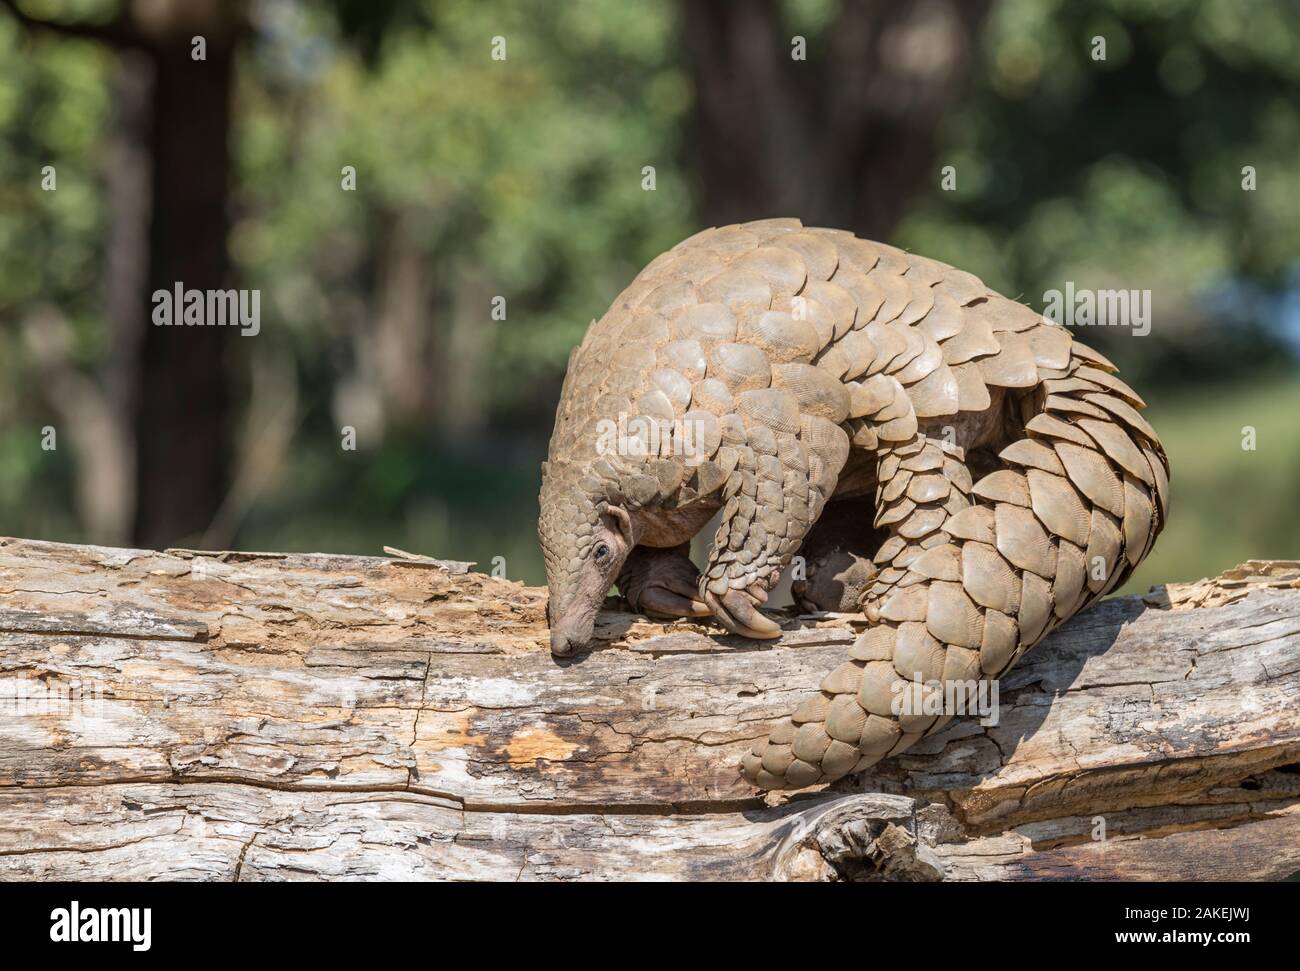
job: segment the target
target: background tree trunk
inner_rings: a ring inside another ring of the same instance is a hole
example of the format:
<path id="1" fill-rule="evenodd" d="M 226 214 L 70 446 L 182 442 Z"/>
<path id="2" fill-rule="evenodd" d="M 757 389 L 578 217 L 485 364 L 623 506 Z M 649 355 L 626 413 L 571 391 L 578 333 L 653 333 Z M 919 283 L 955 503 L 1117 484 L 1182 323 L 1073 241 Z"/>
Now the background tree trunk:
<path id="1" fill-rule="evenodd" d="M 871 0 L 845 4 L 822 38 L 812 38 L 805 61 L 791 59 L 793 29 L 785 23 L 776 0 L 691 0 L 683 3 L 683 41 L 696 95 L 687 153 L 700 178 L 700 205 L 705 224 L 721 225 L 769 216 L 799 216 L 806 224 L 844 227 L 872 239 L 887 239 L 913 191 L 928 180 L 939 180 L 935 159 L 935 130 L 946 110 L 957 100 L 969 70 L 979 26 L 989 6 L 985 0 L 923 0 L 913 3 Z"/>
<path id="2" fill-rule="evenodd" d="M 110 220 L 105 295 L 108 329 L 107 351 L 96 388 L 82 380 L 83 398 L 110 412 L 93 418 L 108 425 L 81 463 L 79 491 L 102 489 L 115 495 L 82 509 L 89 533 L 103 535 L 128 528 L 136 543 L 160 546 L 200 536 L 212 522 L 230 485 L 231 395 L 234 329 L 203 326 L 158 327 L 151 324 L 152 294 L 182 284 L 188 290 L 226 289 L 230 284 L 227 246 L 230 218 L 232 96 L 237 48 L 246 35 L 245 3 L 222 0 L 163 0 L 147 3 L 127 2 L 108 23 L 44 21 L 29 15 L 12 0 L 0 0 L 0 4 L 29 31 L 100 42 L 118 54 L 114 124 L 109 150 Z M 203 38 L 203 59 L 195 60 L 195 39 Z M 120 470 L 111 464 L 111 451 L 130 453 L 116 457 Z"/>
<path id="3" fill-rule="evenodd" d="M 160 7 L 164 14 L 148 24 L 154 67 L 150 137 L 151 207 L 146 313 L 153 308 L 148 295 L 183 283 L 187 290 L 223 289 L 230 286 L 227 246 L 229 227 L 231 101 L 237 43 L 242 31 L 236 3 L 169 4 Z M 231 374 L 238 330 L 228 327 L 156 327 L 145 316 L 140 322 L 143 332 L 136 431 L 138 484 L 134 541 L 148 547 L 174 544 L 201 534 L 212 521 L 230 484 Z M 206 40 L 206 60 L 192 60 L 191 37 Z"/>

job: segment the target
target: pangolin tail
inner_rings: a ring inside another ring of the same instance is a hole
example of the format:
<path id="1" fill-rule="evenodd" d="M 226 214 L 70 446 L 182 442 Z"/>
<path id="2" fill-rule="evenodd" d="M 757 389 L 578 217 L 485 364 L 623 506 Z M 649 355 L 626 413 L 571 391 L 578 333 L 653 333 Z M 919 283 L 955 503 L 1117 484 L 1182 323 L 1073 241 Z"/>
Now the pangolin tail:
<path id="1" fill-rule="evenodd" d="M 950 443 L 934 425 L 921 429 L 915 439 L 880 453 L 876 525 L 890 532 L 874 560 L 880 572 L 862 600 L 871 627 L 856 640 L 846 661 L 826 676 L 819 690 L 741 760 L 747 780 L 765 789 L 798 789 L 858 772 L 939 730 L 964 705 L 969 712 L 993 696 L 988 686 L 1055 627 L 1120 584 L 1147 554 L 1168 513 L 1168 463 L 1155 432 L 1139 413 L 1143 401 L 1114 375 L 1112 364 L 1075 341 L 1069 366 L 1044 380 L 1019 400 L 1029 417 L 1021 436 L 997 453 L 997 468 L 975 479 L 965 449 Z"/>

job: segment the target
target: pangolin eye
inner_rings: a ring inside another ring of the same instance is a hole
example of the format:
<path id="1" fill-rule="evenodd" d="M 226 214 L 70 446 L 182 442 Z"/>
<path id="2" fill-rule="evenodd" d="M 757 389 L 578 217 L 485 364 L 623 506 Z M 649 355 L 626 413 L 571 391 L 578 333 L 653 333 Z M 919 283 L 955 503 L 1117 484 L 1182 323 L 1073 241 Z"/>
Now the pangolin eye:
<path id="1" fill-rule="evenodd" d="M 602 563 L 608 558 L 610 551 L 608 546 L 604 543 L 600 543 L 595 546 L 594 555 L 595 561 L 598 563 Z"/>

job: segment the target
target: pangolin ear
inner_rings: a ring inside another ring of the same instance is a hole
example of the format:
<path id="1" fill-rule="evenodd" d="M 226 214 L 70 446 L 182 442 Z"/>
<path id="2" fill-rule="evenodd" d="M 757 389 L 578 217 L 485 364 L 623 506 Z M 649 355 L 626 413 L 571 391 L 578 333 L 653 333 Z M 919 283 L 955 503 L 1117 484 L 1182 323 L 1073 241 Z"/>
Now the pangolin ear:
<path id="1" fill-rule="evenodd" d="M 610 504 L 607 508 L 607 513 L 613 520 L 624 539 L 629 550 L 635 545 L 635 539 L 632 521 L 628 512 L 621 507 Z"/>

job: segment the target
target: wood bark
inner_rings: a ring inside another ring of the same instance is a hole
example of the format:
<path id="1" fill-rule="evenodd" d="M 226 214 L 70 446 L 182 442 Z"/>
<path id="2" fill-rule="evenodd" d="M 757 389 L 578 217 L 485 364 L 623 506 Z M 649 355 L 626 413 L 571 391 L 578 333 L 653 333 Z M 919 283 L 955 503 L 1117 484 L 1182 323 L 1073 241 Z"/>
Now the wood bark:
<path id="1" fill-rule="evenodd" d="M 597 649 L 562 663 L 547 651 L 543 591 L 470 571 L 468 564 L 420 559 L 301 554 L 126 550 L 0 539 L 0 877 L 7 879 L 851 879 L 1279 879 L 1300 869 L 1300 563 L 1251 563 L 1216 580 L 1106 601 L 1055 632 L 1002 681 L 998 724 L 958 719 L 933 740 L 855 781 L 792 796 L 759 796 L 737 776 L 738 756 L 841 659 L 855 632 L 851 617 L 790 618 L 780 641 L 754 644 L 684 621 L 666 627 L 620 611 L 615 600 L 599 619 Z"/>

